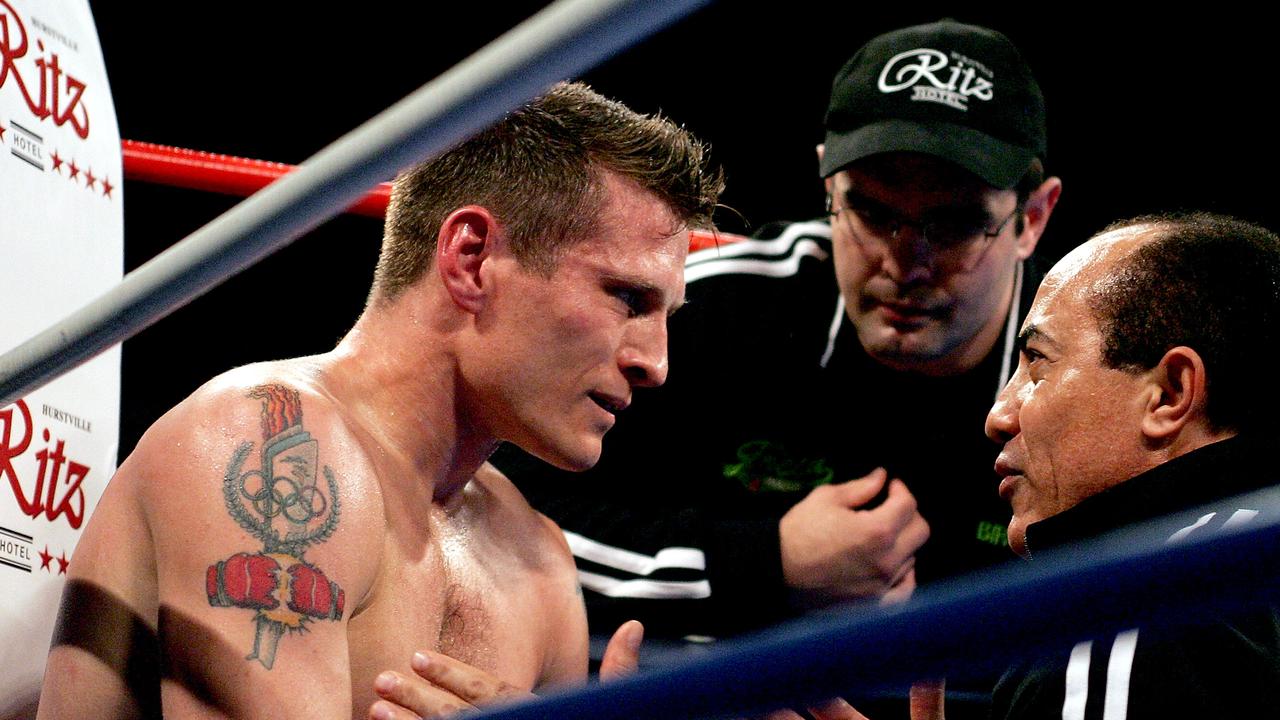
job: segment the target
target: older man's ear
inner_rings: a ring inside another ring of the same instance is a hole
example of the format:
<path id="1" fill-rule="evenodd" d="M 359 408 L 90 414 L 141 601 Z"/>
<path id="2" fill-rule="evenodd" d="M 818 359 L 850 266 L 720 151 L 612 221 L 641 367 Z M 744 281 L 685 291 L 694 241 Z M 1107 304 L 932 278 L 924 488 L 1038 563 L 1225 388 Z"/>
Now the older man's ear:
<path id="1" fill-rule="evenodd" d="M 1203 360 L 1195 350 L 1184 345 L 1169 349 L 1155 367 L 1146 373 L 1149 382 L 1144 390 L 1146 397 L 1141 427 L 1144 435 L 1156 446 L 1165 446 L 1175 443 L 1190 431 L 1196 434 L 1208 430 L 1205 410 L 1207 402 L 1207 377 Z"/>

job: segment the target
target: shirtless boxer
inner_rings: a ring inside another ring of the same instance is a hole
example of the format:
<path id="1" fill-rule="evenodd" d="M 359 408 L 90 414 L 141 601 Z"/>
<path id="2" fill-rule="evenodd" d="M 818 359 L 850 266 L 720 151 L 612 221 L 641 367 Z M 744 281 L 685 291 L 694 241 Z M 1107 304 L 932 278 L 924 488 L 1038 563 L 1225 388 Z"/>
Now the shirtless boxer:
<path id="1" fill-rule="evenodd" d="M 359 717 L 374 702 L 374 678 L 385 669 L 407 671 L 415 649 L 438 649 L 525 690 L 586 675 L 586 619 L 569 550 L 553 524 L 531 510 L 511 484 L 484 461 L 500 442 L 509 441 L 565 469 L 586 469 L 599 458 L 602 438 L 638 387 L 659 385 L 666 377 L 666 319 L 683 300 L 683 266 L 690 227 L 707 225 L 721 185 L 696 141 L 668 121 L 640 116 L 577 85 L 561 85 L 476 138 L 397 179 L 371 296 L 362 316 L 336 349 L 324 355 L 246 366 L 213 379 L 155 423 L 109 484 L 77 548 L 42 691 L 39 717 Z M 305 313 L 305 277 L 283 277 L 262 292 L 263 313 L 245 323 L 248 332 L 289 332 L 292 313 Z"/>

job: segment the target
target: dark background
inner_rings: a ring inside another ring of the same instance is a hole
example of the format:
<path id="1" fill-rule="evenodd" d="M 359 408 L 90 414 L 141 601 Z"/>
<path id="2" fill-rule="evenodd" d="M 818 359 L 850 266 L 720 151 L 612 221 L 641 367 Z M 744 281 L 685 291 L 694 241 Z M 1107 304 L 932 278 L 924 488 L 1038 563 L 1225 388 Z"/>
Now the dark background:
<path id="1" fill-rule="evenodd" d="M 1113 219 L 1145 212 L 1181 208 L 1212 208 L 1278 227 L 1270 173 L 1278 153 L 1274 145 L 1275 42 L 1270 21 L 1224 10 L 1179 14 L 1026 5 L 1000 12 L 896 2 L 874 9 L 792 0 L 763 6 L 722 0 L 582 77 L 602 92 L 645 112 L 661 110 L 709 141 L 730 182 L 724 200 L 752 224 L 817 216 L 823 203 L 814 156 L 831 76 L 863 41 L 884 30 L 950 15 L 1000 29 L 1020 47 L 1042 83 L 1049 112 L 1049 170 L 1065 181 L 1064 195 L 1041 248 L 1054 258 Z M 441 12 L 430 3 L 356 3 L 322 9 L 319 3 L 155 3 L 92 1 L 123 137 L 290 163 L 298 163 L 536 11 L 541 3 L 480 4 Z M 339 217 L 124 344 L 121 457 L 127 454 L 150 423 L 209 377 L 243 363 L 327 351 L 361 311 L 379 245 L 380 222 L 362 217 Z M 234 205 L 235 199 L 126 181 L 126 270 L 132 269 Z M 291 303 L 307 321 L 276 329 L 266 303 Z M 750 229 L 727 213 L 722 226 L 731 231 Z M 283 277 L 292 285 L 284 300 L 275 292 Z"/>

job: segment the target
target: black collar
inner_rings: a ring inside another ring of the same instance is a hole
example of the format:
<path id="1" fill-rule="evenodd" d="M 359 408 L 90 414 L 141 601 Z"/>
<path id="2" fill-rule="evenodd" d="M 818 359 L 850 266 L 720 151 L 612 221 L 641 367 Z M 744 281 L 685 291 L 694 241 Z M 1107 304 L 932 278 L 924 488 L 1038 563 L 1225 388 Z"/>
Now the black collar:
<path id="1" fill-rule="evenodd" d="M 1280 482 L 1280 473 L 1275 470 L 1274 453 L 1269 452 L 1260 438 L 1239 435 L 1197 449 L 1092 496 L 1063 512 L 1028 526 L 1026 543 L 1029 553 L 1088 538 L 1128 525 L 1199 507 L 1214 501 L 1257 490 Z"/>

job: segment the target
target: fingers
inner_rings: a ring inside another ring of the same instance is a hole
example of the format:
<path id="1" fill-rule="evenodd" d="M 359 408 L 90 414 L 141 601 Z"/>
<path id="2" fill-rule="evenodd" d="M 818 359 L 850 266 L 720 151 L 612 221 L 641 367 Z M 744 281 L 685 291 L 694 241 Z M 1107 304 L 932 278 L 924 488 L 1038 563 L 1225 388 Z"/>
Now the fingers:
<path id="1" fill-rule="evenodd" d="M 909 594 L 908 584 L 902 584 L 914 568 L 914 555 L 929 537 L 928 525 L 918 511 L 914 497 L 900 480 L 888 481 L 884 469 L 877 469 L 863 478 L 836 485 L 819 487 L 790 509 L 779 522 L 780 549 L 784 579 L 789 586 L 801 592 L 807 602 L 825 604 L 834 600 L 877 597 L 898 587 L 900 597 Z M 875 496 L 887 483 L 886 502 L 872 509 L 864 510 L 857 505 Z"/>
<path id="2" fill-rule="evenodd" d="M 900 579 L 893 583 L 889 589 L 880 599 L 880 605 L 891 605 L 904 602 L 910 598 L 916 586 L 913 561 Z"/>
<path id="3" fill-rule="evenodd" d="M 808 708 L 814 720 L 868 720 L 865 716 L 854 708 L 841 698 L 836 698 L 823 704 Z"/>
<path id="4" fill-rule="evenodd" d="M 638 669 L 639 651 L 643 639 L 644 629 L 642 624 L 634 619 L 622 624 L 609 641 L 602 659 L 599 673 L 601 681 L 607 681 L 635 673 Z"/>
<path id="5" fill-rule="evenodd" d="M 490 703 L 495 701 L 529 696 L 530 694 L 472 666 L 445 655 L 429 651 L 415 653 L 410 663 L 416 673 L 439 689 L 447 692 L 473 705 Z"/>
<path id="6" fill-rule="evenodd" d="M 884 503 L 869 512 L 875 513 L 895 521 L 895 527 L 901 528 L 907 526 L 918 514 L 916 500 L 904 483 L 900 479 L 895 479 L 889 483 L 888 492 Z"/>
<path id="7" fill-rule="evenodd" d="M 890 481 L 886 501 L 875 509 L 857 513 L 867 529 L 866 543 L 859 550 L 871 559 L 882 584 L 879 591 L 888 603 L 908 599 L 914 587 L 914 556 L 927 540 L 930 533 L 928 525 L 918 511 L 915 500 L 903 482 L 897 479 Z"/>
<path id="8" fill-rule="evenodd" d="M 930 681 L 919 681 L 912 685 L 909 695 L 910 701 L 910 720 L 944 720 L 945 684 L 943 680 L 932 680 Z"/>
<path id="9" fill-rule="evenodd" d="M 375 680 L 374 689 L 380 700 L 370 706 L 369 717 L 375 720 L 406 720 L 441 717 L 472 709 L 478 705 L 530 696 L 526 692 L 494 677 L 483 671 L 442 654 L 427 651 L 414 654 L 410 664 L 418 676 L 409 676 L 393 671 L 382 672 Z"/>
<path id="10" fill-rule="evenodd" d="M 929 529 L 927 523 L 919 513 L 915 499 L 903 482 L 896 479 L 890 483 L 887 498 L 881 506 L 868 512 L 876 515 L 896 531 L 901 551 L 905 550 L 907 554 L 913 554 L 929 538 Z"/>
<path id="11" fill-rule="evenodd" d="M 413 712 L 409 711 L 393 702 L 383 700 L 379 700 L 371 706 L 368 716 L 371 720 L 420 720 L 422 717 Z"/>
<path id="12" fill-rule="evenodd" d="M 453 693 L 425 682 L 420 678 L 406 676 L 394 671 L 388 671 L 380 674 L 375 680 L 374 686 L 375 692 L 381 699 L 370 707 L 369 717 L 375 720 L 413 720 L 417 718 L 430 718 L 451 715 L 474 706 Z"/>
<path id="13" fill-rule="evenodd" d="M 869 720 L 865 716 L 850 705 L 844 699 L 836 698 L 824 703 L 808 708 L 809 714 L 816 720 Z M 763 720 L 803 720 L 802 716 L 793 710 L 784 708 L 785 709 L 776 710 L 764 716 Z M 912 720 L 916 720 L 913 716 Z"/>
<path id="14" fill-rule="evenodd" d="M 836 501 L 845 507 L 854 508 L 860 507 L 871 501 L 882 489 L 887 479 L 887 471 L 882 468 L 876 468 L 864 477 L 829 486 L 836 491 Z"/>
<path id="15" fill-rule="evenodd" d="M 886 500 L 879 506 L 866 512 L 876 515 L 877 519 L 904 539 L 912 554 L 928 537 L 928 526 L 918 512 L 916 500 L 902 480 L 895 479 L 889 482 Z M 884 486 L 887 480 L 887 472 L 882 468 L 878 468 L 862 478 L 831 486 L 837 491 L 840 504 L 850 508 L 859 508 L 874 498 Z"/>

